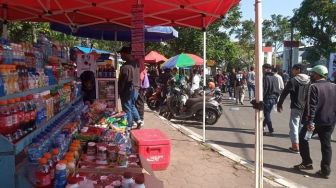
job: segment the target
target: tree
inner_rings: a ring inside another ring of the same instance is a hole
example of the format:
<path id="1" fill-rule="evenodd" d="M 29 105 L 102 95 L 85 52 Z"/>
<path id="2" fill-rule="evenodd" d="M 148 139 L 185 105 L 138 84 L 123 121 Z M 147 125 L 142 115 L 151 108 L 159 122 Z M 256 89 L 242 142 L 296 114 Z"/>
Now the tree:
<path id="1" fill-rule="evenodd" d="M 241 26 L 236 29 L 234 33 L 236 38 L 238 41 L 237 45 L 239 45 L 240 53 L 240 57 L 239 59 L 241 66 L 247 67 L 254 64 L 255 58 L 254 52 L 255 52 L 254 48 L 255 40 L 255 25 L 254 21 L 250 20 L 246 20 L 242 22 L 241 21 Z"/>
<path id="2" fill-rule="evenodd" d="M 292 19 L 293 25 L 300 33 L 303 38 L 308 40 L 310 44 L 315 47 L 311 50 L 315 53 L 326 58 L 329 57 L 330 53 L 335 52 L 336 50 L 336 43 L 335 39 L 336 35 L 336 2 L 332 0 L 318 0 L 320 1 L 312 0 L 304 0 L 301 4 L 300 8 L 296 10 Z M 314 56 L 315 60 L 317 58 Z"/>
<path id="3" fill-rule="evenodd" d="M 211 25 L 207 29 L 207 58 L 215 61 L 217 65 L 226 62 L 236 62 L 239 56 L 238 49 L 233 42 L 230 41 L 229 33 L 231 32 L 231 29 L 239 25 L 239 20 L 241 16 L 241 12 L 239 11 L 239 7 L 235 7 L 229 11 L 225 18 L 219 20 Z M 201 56 L 203 55 L 203 33 L 202 31 L 190 28 L 178 27 L 179 37 L 173 40 L 162 43 L 146 43 L 146 51 L 155 50 L 161 52 L 165 55 L 169 57 L 183 52 L 188 53 L 192 53 Z"/>
<path id="4" fill-rule="evenodd" d="M 275 59 L 278 51 L 283 45 L 283 41 L 287 39 L 287 40 L 290 39 L 290 26 L 289 17 L 283 17 L 282 15 L 278 15 L 272 14 L 270 20 L 267 20 L 267 19 L 263 21 L 263 39 L 265 42 L 267 46 L 271 46 L 274 47 L 274 51 Z"/>

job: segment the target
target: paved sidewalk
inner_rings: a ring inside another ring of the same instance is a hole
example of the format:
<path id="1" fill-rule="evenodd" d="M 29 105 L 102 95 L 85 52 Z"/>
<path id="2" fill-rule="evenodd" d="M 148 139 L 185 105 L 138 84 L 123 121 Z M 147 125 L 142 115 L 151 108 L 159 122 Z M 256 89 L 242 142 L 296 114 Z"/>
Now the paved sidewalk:
<path id="1" fill-rule="evenodd" d="M 210 188 L 208 187 L 228 188 L 240 187 L 241 188 L 254 187 L 254 174 L 246 169 L 246 168 L 220 155 L 183 134 L 171 126 L 152 112 L 145 110 L 145 124 L 144 129 L 149 128 L 155 128 L 159 129 L 167 135 L 171 140 L 171 157 L 168 169 L 161 171 L 156 171 L 155 174 L 158 178 L 164 182 L 164 188 Z M 264 187 L 273 187 L 269 184 L 264 182 Z"/>

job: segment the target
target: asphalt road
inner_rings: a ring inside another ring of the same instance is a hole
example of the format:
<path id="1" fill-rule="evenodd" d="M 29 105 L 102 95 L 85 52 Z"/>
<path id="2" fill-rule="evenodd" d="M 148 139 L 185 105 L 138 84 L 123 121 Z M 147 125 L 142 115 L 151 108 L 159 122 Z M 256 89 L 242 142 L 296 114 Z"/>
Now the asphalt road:
<path id="1" fill-rule="evenodd" d="M 272 116 L 274 131 L 274 137 L 264 136 L 264 166 L 274 172 L 284 177 L 304 186 L 317 188 L 336 187 L 336 140 L 336 133 L 333 134 L 332 148 L 334 152 L 332 160 L 332 173 L 329 179 L 321 179 L 314 176 L 315 172 L 320 169 L 319 166 L 321 158 L 320 143 L 316 135 L 310 142 L 310 148 L 311 154 L 314 164 L 314 170 L 302 172 L 293 169 L 292 166 L 298 164 L 302 161 L 300 155 L 289 152 L 288 148 L 292 145 L 291 144 L 288 134 L 289 128 L 289 99 L 285 101 L 284 107 L 284 111 L 280 113 L 273 111 Z M 254 161 L 254 144 L 255 140 L 254 131 L 255 122 L 254 117 L 254 111 L 248 101 L 245 101 L 245 105 L 235 105 L 233 101 L 226 99 L 222 104 L 224 111 L 218 122 L 215 125 L 206 127 L 206 139 L 213 142 L 238 155 L 250 161 Z M 185 121 L 172 120 L 173 123 L 178 123 L 201 135 L 202 135 L 202 127 L 201 123 Z"/>

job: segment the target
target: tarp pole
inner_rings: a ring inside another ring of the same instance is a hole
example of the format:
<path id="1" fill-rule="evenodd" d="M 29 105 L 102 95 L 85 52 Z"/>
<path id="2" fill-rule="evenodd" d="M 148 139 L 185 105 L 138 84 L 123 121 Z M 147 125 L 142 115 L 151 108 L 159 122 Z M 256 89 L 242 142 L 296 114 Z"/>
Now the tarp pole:
<path id="1" fill-rule="evenodd" d="M 256 38 L 255 47 L 256 70 L 256 101 L 259 102 L 263 100 L 262 81 L 262 66 L 263 62 L 262 53 L 262 11 L 261 7 L 262 3 L 262 0 L 255 0 L 255 29 L 256 33 L 255 40 Z M 263 123 L 262 125 L 263 117 L 263 110 L 256 109 L 255 112 L 255 188 L 263 188 Z"/>
<path id="2" fill-rule="evenodd" d="M 204 87 L 203 92 L 203 142 L 207 141 L 206 140 L 205 129 L 205 122 L 206 104 L 205 106 L 206 100 L 205 88 L 206 84 L 206 31 L 204 31 L 203 34 L 203 81 L 204 79 L 203 84 Z"/>

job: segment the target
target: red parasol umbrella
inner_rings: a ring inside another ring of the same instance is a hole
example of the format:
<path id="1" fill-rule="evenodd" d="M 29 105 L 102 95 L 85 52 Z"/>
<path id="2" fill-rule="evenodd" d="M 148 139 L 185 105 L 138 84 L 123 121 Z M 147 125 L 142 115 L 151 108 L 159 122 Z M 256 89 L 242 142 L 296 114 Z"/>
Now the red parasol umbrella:
<path id="1" fill-rule="evenodd" d="M 114 23 L 125 26 L 131 27 L 131 21 L 132 15 L 131 10 L 133 5 L 137 4 L 138 0 L 55 0 L 50 1 L 32 0 L 0 0 L 0 13 L 2 20 L 9 21 L 25 21 L 48 22 L 53 22 L 75 26 L 86 26 L 104 23 Z M 144 7 L 144 21 L 146 25 L 159 25 L 182 26 L 200 29 L 205 29 L 216 20 L 223 17 L 229 9 L 239 3 L 239 0 L 140 0 Z"/>
<path id="2" fill-rule="evenodd" d="M 144 59 L 145 61 L 145 63 L 154 64 L 158 63 L 159 62 L 165 61 L 168 59 L 156 51 L 152 51 L 150 52 L 146 55 Z"/>

